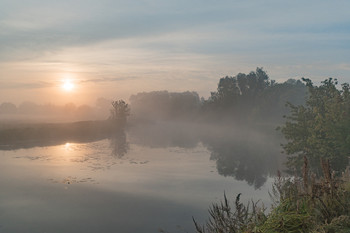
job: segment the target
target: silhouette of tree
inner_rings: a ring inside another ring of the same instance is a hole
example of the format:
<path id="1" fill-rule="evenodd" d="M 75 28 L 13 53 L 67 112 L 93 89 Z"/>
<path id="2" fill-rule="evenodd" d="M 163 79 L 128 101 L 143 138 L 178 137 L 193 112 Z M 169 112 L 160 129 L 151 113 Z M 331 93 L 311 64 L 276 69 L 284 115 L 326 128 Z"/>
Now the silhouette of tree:
<path id="1" fill-rule="evenodd" d="M 199 110 L 200 106 L 200 100 L 199 95 L 195 92 L 183 92 L 179 93 L 164 91 L 154 91 L 152 92 L 147 92 L 139 93 L 130 97 L 130 101 L 133 109 L 133 117 L 140 119 L 149 120 L 153 121 L 158 120 L 189 119 Z"/>
<path id="2" fill-rule="evenodd" d="M 128 104 L 123 100 L 116 100 L 118 101 L 113 101 L 112 104 L 113 108 L 111 110 L 110 120 L 114 122 L 117 126 L 122 127 L 126 126 L 127 120 L 127 118 L 130 114 L 130 108 Z"/>
<path id="3" fill-rule="evenodd" d="M 220 79 L 218 84 L 217 91 L 212 93 L 208 100 L 202 101 L 202 105 L 201 112 L 206 116 L 216 119 L 229 119 L 229 121 L 244 121 L 251 120 L 263 122 L 274 123 L 282 121 L 282 116 L 289 113 L 288 109 L 285 105 L 287 101 L 296 104 L 304 104 L 307 90 L 305 85 L 300 81 L 291 79 L 283 83 L 277 83 L 273 80 L 270 80 L 266 72 L 261 68 L 257 68 L 256 71 L 252 71 L 248 74 L 240 73 L 233 77 L 229 76 Z"/>
<path id="4" fill-rule="evenodd" d="M 268 76 L 265 71 L 261 68 L 257 68 L 255 72 L 253 71 L 248 74 L 240 73 L 233 77 L 227 76 L 219 80 L 218 86 L 216 92 L 212 92 L 210 98 L 204 102 L 204 108 L 208 111 L 218 111 L 219 114 L 228 113 L 233 113 L 236 119 L 242 117 L 251 116 L 263 92 L 269 87 L 275 83 L 270 81 Z"/>
<path id="5" fill-rule="evenodd" d="M 0 107 L 0 115 L 1 113 L 8 114 L 12 114 L 17 113 L 17 108 L 15 104 L 9 102 L 5 102 L 1 104 Z"/>
<path id="6" fill-rule="evenodd" d="M 307 95 L 307 89 L 306 85 L 299 80 L 290 79 L 283 83 L 273 83 L 272 85 L 265 89 L 263 93 L 261 94 L 254 107 L 255 118 L 263 119 L 264 121 L 275 122 L 280 122 L 281 125 L 284 121 L 282 116 L 290 114 L 290 109 L 286 105 L 287 102 L 291 103 L 294 105 L 304 105 Z"/>

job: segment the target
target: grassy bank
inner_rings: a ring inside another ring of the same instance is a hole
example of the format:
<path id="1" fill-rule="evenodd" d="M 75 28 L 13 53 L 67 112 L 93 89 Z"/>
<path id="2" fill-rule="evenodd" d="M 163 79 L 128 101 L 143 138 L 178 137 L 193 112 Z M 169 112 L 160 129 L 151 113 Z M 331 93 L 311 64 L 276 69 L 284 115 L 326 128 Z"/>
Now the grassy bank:
<path id="1" fill-rule="evenodd" d="M 313 174 L 309 172 L 308 162 L 305 158 L 303 170 L 303 176 L 299 178 L 284 178 L 279 175 L 276 179 L 275 183 L 271 192 L 271 196 L 274 200 L 274 204 L 267 214 L 264 207 L 255 201 L 245 205 L 240 202 L 240 195 L 237 196 L 235 201 L 232 206 L 225 194 L 224 201 L 212 205 L 209 209 L 210 218 L 203 226 L 194 221 L 198 233 L 212 232 L 229 233 L 235 232 L 258 233 L 298 232 L 343 233 L 350 232 L 350 171 L 348 167 L 341 177 L 335 177 L 334 172 L 330 170 L 329 161 L 321 161 L 321 165 L 323 170 L 323 177 L 318 178 Z"/>

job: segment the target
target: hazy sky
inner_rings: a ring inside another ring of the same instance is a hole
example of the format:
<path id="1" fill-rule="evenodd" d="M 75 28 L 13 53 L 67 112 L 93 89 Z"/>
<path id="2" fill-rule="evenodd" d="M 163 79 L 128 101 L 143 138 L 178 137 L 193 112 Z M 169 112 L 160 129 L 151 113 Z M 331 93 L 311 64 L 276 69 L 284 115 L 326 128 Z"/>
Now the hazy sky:
<path id="1" fill-rule="evenodd" d="M 264 67 L 272 80 L 283 81 L 289 78 L 309 77 L 317 82 L 331 76 L 337 78 L 341 82 L 350 82 L 350 1 L 309 0 L 299 1 L 267 0 L 263 1 L 217 0 L 178 0 L 174 1 L 158 0 L 130 0 L 126 1 L 110 0 L 0 0 L 0 102 L 9 101 L 16 103 L 29 100 L 41 103 L 59 103 L 70 102 L 83 103 L 94 102 L 97 97 L 128 99 L 129 95 L 142 91 L 162 90 L 179 91 L 193 90 L 206 97 L 215 89 L 219 78 L 226 75 L 235 75 L 239 72 L 248 72 L 258 67 Z M 61 86 L 65 79 L 70 79 L 75 86 L 71 91 L 65 91 Z"/>

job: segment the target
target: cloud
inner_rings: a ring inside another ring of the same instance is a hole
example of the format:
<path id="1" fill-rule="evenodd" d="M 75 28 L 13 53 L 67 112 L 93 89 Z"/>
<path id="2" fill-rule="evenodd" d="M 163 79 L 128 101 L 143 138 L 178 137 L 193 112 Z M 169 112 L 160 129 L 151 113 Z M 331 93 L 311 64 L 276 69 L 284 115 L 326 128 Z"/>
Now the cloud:
<path id="1" fill-rule="evenodd" d="M 3 89 L 37 89 L 42 88 L 51 87 L 55 84 L 48 82 L 41 81 L 33 82 L 18 82 L 14 81 L 16 82 L 0 82 L 0 88 Z"/>
<path id="2" fill-rule="evenodd" d="M 0 24 L 3 33 L 0 46 L 9 54 L 11 48 L 31 50 L 33 53 L 43 51 L 54 51 L 69 46 L 85 45 L 113 39 L 137 38 L 141 44 L 143 39 L 183 31 L 189 34 L 202 34 L 204 42 L 196 41 L 195 51 L 216 50 L 218 42 L 234 51 L 236 46 L 230 46 L 230 42 L 239 44 L 245 48 L 249 48 L 253 44 L 259 42 L 269 48 L 274 48 L 264 39 L 268 36 L 275 37 L 274 44 L 278 43 L 279 35 L 283 34 L 281 43 L 291 44 L 295 35 L 309 33 L 344 33 L 349 34 L 348 24 L 349 20 L 346 9 L 349 4 L 345 1 L 340 1 L 329 3 L 320 3 L 316 1 L 294 1 L 290 3 L 275 1 L 222 1 L 213 3 L 212 1 L 178 1 L 174 2 L 166 1 L 101 1 L 97 2 L 89 1 L 46 1 L 27 1 L 20 7 L 16 4 L 9 1 L 0 2 L 0 8 L 7 9 L 3 5 L 9 5 L 8 10 Z M 189 44 L 185 44 L 184 49 L 191 49 L 193 41 L 189 41 Z M 290 40 L 286 40 L 288 36 Z"/>
<path id="3" fill-rule="evenodd" d="M 136 79 L 138 78 L 134 76 L 129 76 L 131 77 L 126 77 L 110 78 L 99 78 L 93 79 L 81 80 L 80 83 L 98 83 L 115 82 L 123 81 L 127 80 Z"/>
<path id="4" fill-rule="evenodd" d="M 82 78 L 82 83 L 104 83 L 138 79 L 203 80 L 216 79 L 223 75 L 234 75 L 239 72 L 248 72 L 259 66 L 265 67 L 269 72 L 286 78 L 305 73 L 314 73 L 315 77 L 321 75 L 317 68 L 328 74 L 333 72 L 350 77 L 347 69 L 337 70 L 331 67 L 345 67 L 338 64 L 350 64 L 350 30 L 349 1 L 342 0 L 336 1 L 281 1 L 277 0 L 257 1 L 225 0 L 220 1 L 204 0 L 185 1 L 141 0 L 120 1 L 112 0 L 92 1 L 94 0 L 54 1 L 28 0 L 24 1 L 2 0 L 0 4 L 0 64 L 15 62 L 30 63 L 31 69 L 41 72 L 59 70 L 84 73 L 87 77 Z M 50 68 L 42 68 L 38 63 L 48 63 Z M 28 82 L 28 87 L 41 85 Z M 323 69 L 320 64 L 327 64 L 328 70 Z M 23 86 L 21 82 L 13 85 Z"/>

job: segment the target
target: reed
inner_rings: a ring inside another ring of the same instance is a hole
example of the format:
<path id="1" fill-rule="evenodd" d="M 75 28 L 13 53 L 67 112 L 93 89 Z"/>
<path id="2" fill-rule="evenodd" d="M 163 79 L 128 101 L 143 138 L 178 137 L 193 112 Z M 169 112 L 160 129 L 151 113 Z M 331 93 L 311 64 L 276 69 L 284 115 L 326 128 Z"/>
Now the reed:
<path id="1" fill-rule="evenodd" d="M 329 160 L 320 160 L 323 174 L 321 178 L 316 179 L 316 175 L 310 172 L 307 158 L 305 156 L 302 170 L 303 174 L 299 177 L 282 177 L 279 171 L 272 188 L 270 195 L 273 200 L 273 204 L 269 213 L 265 213 L 266 209 L 262 205 L 258 207 L 258 202 L 252 202 L 245 205 L 240 202 L 240 194 L 238 194 L 232 208 L 225 194 L 224 195 L 224 201 L 212 205 L 209 209 L 209 218 L 204 225 L 200 225 L 193 219 L 197 233 L 228 233 L 243 232 L 248 233 L 307 232 L 335 233 L 350 232 L 350 171 L 349 167 L 343 172 L 341 177 L 336 177 L 334 171 L 331 170 Z"/>

